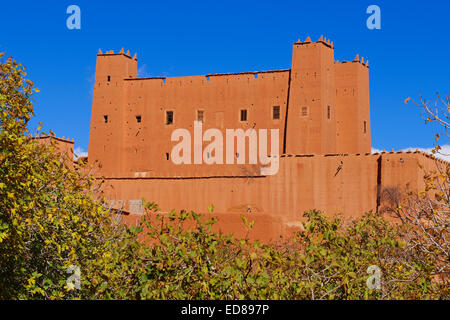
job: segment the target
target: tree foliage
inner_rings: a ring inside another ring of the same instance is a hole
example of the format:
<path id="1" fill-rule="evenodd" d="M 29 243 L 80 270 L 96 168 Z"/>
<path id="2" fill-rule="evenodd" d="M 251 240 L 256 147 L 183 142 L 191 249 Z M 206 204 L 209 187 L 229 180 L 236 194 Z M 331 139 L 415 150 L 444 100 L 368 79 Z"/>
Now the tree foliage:
<path id="1" fill-rule="evenodd" d="M 443 286 L 433 281 L 431 274 L 436 262 L 432 256 L 425 258 L 419 250 L 413 254 L 405 250 L 406 242 L 400 238 L 400 230 L 379 216 L 371 213 L 349 223 L 338 217 L 328 218 L 318 211 L 305 212 L 304 231 L 298 232 L 293 238 L 280 243 L 263 244 L 222 234 L 212 230 L 215 219 L 208 219 L 192 212 L 172 212 L 168 215 L 158 214 L 158 209 L 151 203 L 149 212 L 140 224 L 128 230 L 135 235 L 115 245 L 114 254 L 97 261 L 90 266 L 102 272 L 96 283 L 99 289 L 92 295 L 101 299 L 304 299 L 423 299 L 442 298 Z M 367 282 L 370 277 L 367 270 L 371 266 L 375 266 L 381 270 L 381 290 L 368 287 Z M 142 236 L 141 241 L 135 241 L 138 235 Z M 251 223 L 246 223 L 247 228 L 251 228 Z M 98 277 L 99 272 L 91 272 Z"/>
<path id="2" fill-rule="evenodd" d="M 25 78 L 26 74 L 25 69 L 11 58 L 0 64 L 0 249 L 0 298 L 57 298 L 78 297 L 78 292 L 69 289 L 65 283 L 69 275 L 65 272 L 69 266 L 75 265 L 83 269 L 91 260 L 95 260 L 105 252 L 108 242 L 120 236 L 120 227 L 116 227 L 109 211 L 105 209 L 101 201 L 94 200 L 95 182 L 92 177 L 85 175 L 70 164 L 72 159 L 66 159 L 64 155 L 58 153 L 53 145 L 48 146 L 37 143 L 27 135 L 27 124 L 33 114 L 32 95 L 39 90 L 33 88 L 33 83 Z"/>

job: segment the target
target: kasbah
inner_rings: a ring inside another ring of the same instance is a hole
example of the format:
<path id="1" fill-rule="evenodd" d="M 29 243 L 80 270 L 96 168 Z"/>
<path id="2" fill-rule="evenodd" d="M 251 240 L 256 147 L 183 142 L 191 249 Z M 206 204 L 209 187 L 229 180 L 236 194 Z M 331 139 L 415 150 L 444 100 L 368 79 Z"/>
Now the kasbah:
<path id="1" fill-rule="evenodd" d="M 88 157 L 79 159 L 95 166 L 94 176 L 105 179 L 103 191 L 110 207 L 122 213 L 124 223 L 136 223 L 145 212 L 141 199 L 157 203 L 162 213 L 178 210 L 190 210 L 208 215 L 208 208 L 214 204 L 213 216 L 218 218 L 216 228 L 226 233 L 232 232 L 237 237 L 246 235 L 241 216 L 255 222 L 249 238 L 266 241 L 288 235 L 301 227 L 302 215 L 306 210 L 317 209 L 330 215 L 341 213 L 345 217 L 356 217 L 370 211 L 379 213 L 383 208 L 383 189 L 394 188 L 403 193 L 424 189 L 423 170 L 433 170 L 438 162 L 444 162 L 422 152 L 392 152 L 371 153 L 370 107 L 369 100 L 369 61 L 356 55 L 353 61 L 335 61 L 333 42 L 322 37 L 314 43 L 310 38 L 293 43 L 291 69 L 176 77 L 137 77 L 137 55 L 131 56 L 129 52 L 98 51 L 97 57 L 89 142 Z M 211 149 L 212 137 L 201 136 L 188 141 L 200 148 L 200 153 L 183 150 L 179 155 L 173 134 L 179 128 L 195 137 L 196 123 L 201 123 L 202 132 L 235 130 L 245 134 L 236 135 L 225 161 L 225 152 Z M 277 172 L 267 173 L 265 163 L 250 161 L 254 147 L 251 142 L 251 132 L 267 132 L 269 157 L 276 155 Z M 59 149 L 73 158 L 73 140 L 51 136 L 39 136 L 40 141 L 56 141 Z M 277 132 L 280 140 L 271 144 L 270 132 Z M 189 160 L 182 162 L 171 159 L 177 156 Z M 216 161 L 207 161 L 212 156 Z"/>

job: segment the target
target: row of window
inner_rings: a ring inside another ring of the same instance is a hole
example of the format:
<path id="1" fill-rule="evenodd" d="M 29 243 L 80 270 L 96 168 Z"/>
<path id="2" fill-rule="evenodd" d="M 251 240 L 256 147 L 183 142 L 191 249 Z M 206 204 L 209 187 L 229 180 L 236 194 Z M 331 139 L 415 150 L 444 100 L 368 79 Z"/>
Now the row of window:
<path id="1" fill-rule="evenodd" d="M 168 125 L 173 124 L 174 120 L 174 111 L 166 111 L 166 117 L 165 124 Z M 281 118 L 280 107 L 278 106 L 274 106 L 272 112 L 272 119 L 277 120 Z M 248 114 L 247 109 L 240 109 L 240 121 L 244 122 L 248 120 Z M 197 121 L 203 122 L 204 120 L 205 111 L 201 110 L 197 110 Z M 308 116 L 308 107 L 302 107 L 301 112 L 301 116 Z M 327 119 L 331 119 L 331 106 L 328 106 L 327 111 Z M 141 115 L 136 115 L 136 121 L 141 124 L 142 119 Z M 108 116 L 104 114 L 104 122 L 108 124 Z M 364 132 L 366 132 L 366 123 L 364 123 Z"/>
<path id="2" fill-rule="evenodd" d="M 170 125 L 173 124 L 174 118 L 174 112 L 172 111 L 166 111 L 166 125 Z M 274 108 L 273 106 L 273 119 L 280 119 L 280 111 L 279 106 L 275 106 Z M 247 111 L 246 109 L 242 109 L 240 113 L 240 117 L 241 121 L 247 121 Z M 198 110 L 197 113 L 197 120 L 201 122 L 205 121 L 204 120 L 204 111 L 202 110 Z M 328 106 L 327 113 L 327 118 L 330 119 L 331 117 L 331 108 L 332 107 Z M 363 129 L 364 133 L 367 133 L 367 123 L 365 120 L 363 123 Z M 302 116 L 306 116 L 307 114 L 307 107 L 303 107 L 302 110 Z M 142 119 L 143 118 L 139 115 L 136 116 L 136 121 L 141 124 Z M 104 122 L 108 124 L 108 115 L 104 115 Z"/>
<path id="3" fill-rule="evenodd" d="M 166 118 L 165 122 L 167 126 L 168 125 L 173 124 L 174 118 L 174 112 L 172 111 L 166 111 Z M 274 106 L 273 109 L 273 119 L 280 119 L 280 107 L 278 106 Z M 247 116 L 247 110 L 245 109 L 241 109 L 240 112 L 240 121 L 247 121 L 248 117 Z M 204 121 L 204 117 L 205 111 L 201 110 L 197 110 L 197 121 L 203 122 Z M 142 117 L 139 115 L 136 116 L 136 120 L 139 124 L 142 121 Z M 104 122 L 108 124 L 108 115 L 104 115 Z"/>
<path id="4" fill-rule="evenodd" d="M 301 115 L 303 116 L 307 116 L 308 114 L 308 107 L 304 106 L 306 107 L 302 107 L 301 111 Z M 331 106 L 327 106 L 327 119 L 331 119 Z"/>

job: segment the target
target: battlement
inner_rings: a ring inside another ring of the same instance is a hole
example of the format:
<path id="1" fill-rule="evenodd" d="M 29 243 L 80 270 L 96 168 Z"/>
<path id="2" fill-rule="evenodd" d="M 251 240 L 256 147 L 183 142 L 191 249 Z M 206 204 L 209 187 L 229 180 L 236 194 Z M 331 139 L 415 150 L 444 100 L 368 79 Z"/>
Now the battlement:
<path id="1" fill-rule="evenodd" d="M 195 78 L 201 79 L 205 78 L 206 82 L 211 80 L 207 78 L 214 77 L 239 76 L 242 75 L 252 75 L 256 79 L 259 74 L 280 73 L 285 73 L 290 71 L 290 69 L 281 69 L 279 70 L 274 70 L 252 71 L 247 72 L 227 73 L 208 74 L 204 75 L 187 76 L 175 77 L 157 77 L 159 76 L 154 77 L 132 78 L 127 78 L 123 80 L 128 81 L 151 80 L 161 80 L 176 79 L 178 80 L 183 79 L 187 79 L 187 80 Z"/>
<path id="2" fill-rule="evenodd" d="M 333 42 L 328 39 L 324 38 L 322 34 L 319 39 L 315 42 L 312 42 L 310 37 L 308 36 L 303 42 L 299 39 L 293 44 L 295 45 L 299 45 L 314 44 L 318 43 L 322 44 L 327 47 L 331 49 L 335 49 L 334 48 Z"/>
<path id="3" fill-rule="evenodd" d="M 29 137 L 36 140 L 56 140 L 56 141 L 65 143 L 74 144 L 74 138 L 70 139 L 63 136 L 62 138 L 57 137 L 53 134 L 48 134 L 38 135 L 40 134 L 33 136 L 32 133 Z"/>
<path id="4" fill-rule="evenodd" d="M 62 138 L 56 137 L 54 134 L 50 133 L 52 134 L 38 135 L 34 136 L 32 135 L 28 136 L 33 140 L 42 145 L 44 145 L 48 146 L 52 144 L 55 146 L 56 150 L 62 154 L 66 154 L 68 158 L 69 159 L 73 159 L 74 149 L 74 139 L 66 138 L 63 136 Z"/>
<path id="5" fill-rule="evenodd" d="M 273 73 L 288 72 L 291 70 L 289 69 L 282 69 L 280 70 L 275 70 L 255 71 L 246 72 L 232 73 L 226 73 L 208 74 L 204 76 L 207 77 L 224 76 L 228 76 L 247 75 L 252 75 L 257 76 L 258 74 Z"/>
<path id="6" fill-rule="evenodd" d="M 335 64 L 347 64 L 356 63 L 361 65 L 369 69 L 369 60 L 364 60 L 364 56 L 363 58 L 362 56 L 360 60 L 358 53 L 353 61 L 343 61 L 341 62 L 337 60 L 336 59 Z"/>
<path id="7" fill-rule="evenodd" d="M 98 52 L 97 56 L 124 56 L 130 59 L 138 61 L 137 60 L 137 53 L 135 53 L 133 57 L 131 57 L 129 49 L 125 54 L 123 47 L 119 53 L 114 53 L 114 50 L 110 50 L 103 53 L 101 49 L 98 50 Z"/>
<path id="8" fill-rule="evenodd" d="M 173 77 L 155 77 L 133 78 L 127 78 L 123 80 L 127 83 L 136 83 L 136 82 L 140 83 L 147 82 L 156 83 L 162 87 L 183 86 L 204 86 L 216 84 L 222 84 L 225 86 L 231 86 L 235 84 L 242 85 L 242 81 L 245 80 L 247 84 L 256 84 L 264 80 L 270 80 L 279 79 L 278 75 L 285 76 L 289 75 L 290 69 L 282 69 L 280 70 L 270 70 L 256 71 L 232 73 L 208 74 L 204 75 Z M 268 77 L 272 75 L 274 77 Z"/>

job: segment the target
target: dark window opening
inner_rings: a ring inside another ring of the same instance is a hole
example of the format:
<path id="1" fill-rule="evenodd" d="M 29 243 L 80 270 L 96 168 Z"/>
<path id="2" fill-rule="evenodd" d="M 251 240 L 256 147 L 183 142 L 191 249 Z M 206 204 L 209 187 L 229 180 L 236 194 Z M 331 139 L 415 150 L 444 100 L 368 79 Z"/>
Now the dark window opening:
<path id="1" fill-rule="evenodd" d="M 108 123 L 108 115 L 104 115 L 104 122 L 107 123 Z"/>
<path id="2" fill-rule="evenodd" d="M 169 153 L 166 153 L 166 160 L 169 160 Z"/>
<path id="3" fill-rule="evenodd" d="M 367 124 L 365 120 L 364 123 L 364 133 L 367 133 Z"/>
<path id="4" fill-rule="evenodd" d="M 240 117 L 240 121 L 247 121 L 247 110 L 243 109 L 242 111 L 241 109 Z"/>
<path id="5" fill-rule="evenodd" d="M 202 122 L 203 124 L 204 120 L 204 111 L 202 110 L 198 110 L 197 113 L 197 121 Z"/>
<path id="6" fill-rule="evenodd" d="M 274 106 L 273 109 L 273 119 L 280 119 L 280 107 L 278 106 Z"/>
<path id="7" fill-rule="evenodd" d="M 137 115 L 136 118 L 137 123 L 141 123 L 142 120 L 140 115 Z"/>
<path id="8" fill-rule="evenodd" d="M 307 108 L 308 107 L 302 107 L 302 114 L 301 112 L 302 116 L 307 116 L 308 111 Z"/>
<path id="9" fill-rule="evenodd" d="M 166 124 L 168 125 L 173 124 L 174 116 L 173 111 L 167 111 L 166 114 Z"/>
<path id="10" fill-rule="evenodd" d="M 327 113 L 327 118 L 330 119 L 331 117 L 331 106 L 328 106 Z"/>
<path id="11" fill-rule="evenodd" d="M 110 82 L 111 78 L 112 77 L 108 75 L 107 77 L 107 81 Z"/>

